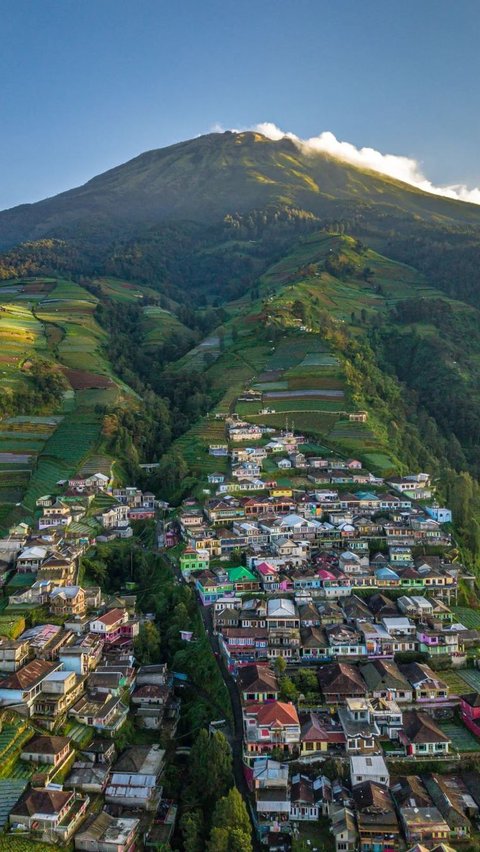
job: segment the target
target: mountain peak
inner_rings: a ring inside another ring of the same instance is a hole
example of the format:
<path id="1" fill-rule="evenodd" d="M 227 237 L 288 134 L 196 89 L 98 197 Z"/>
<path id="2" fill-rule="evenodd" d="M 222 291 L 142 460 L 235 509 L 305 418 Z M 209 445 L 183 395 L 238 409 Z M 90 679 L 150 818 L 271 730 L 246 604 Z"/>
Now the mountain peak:
<path id="1" fill-rule="evenodd" d="M 84 236 L 100 240 L 135 233 L 136 229 L 172 221 L 191 220 L 204 224 L 220 222 L 226 214 L 278 206 L 295 207 L 325 218 L 339 215 L 346 205 L 381 205 L 428 219 L 438 216 L 448 220 L 480 224 L 480 208 L 432 195 L 375 172 L 368 172 L 322 152 L 308 151 L 288 137 L 273 140 L 257 130 L 216 132 L 146 152 L 125 163 L 93 178 L 84 185 L 35 204 L 25 205 L 0 213 L 0 249 L 17 243 L 49 236 L 66 238 Z"/>

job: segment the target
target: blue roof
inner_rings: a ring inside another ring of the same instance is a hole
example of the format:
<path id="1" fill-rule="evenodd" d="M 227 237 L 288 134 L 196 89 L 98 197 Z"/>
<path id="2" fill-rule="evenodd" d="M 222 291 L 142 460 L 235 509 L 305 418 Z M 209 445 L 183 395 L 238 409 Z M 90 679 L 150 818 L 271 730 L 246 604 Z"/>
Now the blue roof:
<path id="1" fill-rule="evenodd" d="M 359 491 L 355 493 L 355 496 L 362 500 L 365 499 L 373 500 L 377 499 L 377 494 L 373 493 L 374 492 L 363 491 Z"/>
<path id="2" fill-rule="evenodd" d="M 375 574 L 378 579 L 399 579 L 399 575 L 392 569 L 388 567 L 381 567 L 375 570 Z"/>

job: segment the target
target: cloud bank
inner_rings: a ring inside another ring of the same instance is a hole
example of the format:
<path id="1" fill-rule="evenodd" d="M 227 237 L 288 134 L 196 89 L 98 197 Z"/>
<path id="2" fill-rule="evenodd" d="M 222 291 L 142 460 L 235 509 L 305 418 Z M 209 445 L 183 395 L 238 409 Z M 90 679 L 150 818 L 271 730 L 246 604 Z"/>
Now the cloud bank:
<path id="1" fill-rule="evenodd" d="M 285 138 L 292 140 L 300 149 L 307 153 L 320 152 L 329 154 L 337 158 L 357 166 L 373 170 L 404 182 L 426 192 L 470 203 L 480 204 L 480 188 L 470 189 L 463 184 L 442 186 L 436 186 L 424 176 L 417 161 L 408 157 L 390 154 L 384 154 L 372 148 L 364 147 L 359 149 L 350 143 L 338 140 L 332 132 L 326 130 L 317 136 L 306 139 L 302 139 L 290 132 L 285 132 L 272 123 L 267 122 L 256 125 L 253 129 L 276 141 Z"/>

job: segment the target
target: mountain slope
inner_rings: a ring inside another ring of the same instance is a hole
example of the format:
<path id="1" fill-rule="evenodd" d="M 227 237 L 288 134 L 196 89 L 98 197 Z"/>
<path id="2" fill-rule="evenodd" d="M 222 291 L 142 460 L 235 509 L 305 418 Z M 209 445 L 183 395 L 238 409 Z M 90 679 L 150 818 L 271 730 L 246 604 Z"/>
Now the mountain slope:
<path id="1" fill-rule="evenodd" d="M 249 132 L 210 134 L 162 149 L 147 152 L 124 164 L 94 178 L 84 185 L 35 204 L 22 205 L 0 213 L 0 249 L 46 236 L 85 237 L 101 241 L 112 237 L 134 235 L 139 229 L 168 221 L 194 220 L 205 224 L 219 221 L 228 213 L 288 205 L 326 217 L 346 214 L 360 205 L 388 210 L 393 209 L 438 222 L 480 225 L 480 207 L 428 194 L 378 173 L 365 171 L 323 153 L 305 153 L 288 139 L 273 141 L 258 133 Z"/>

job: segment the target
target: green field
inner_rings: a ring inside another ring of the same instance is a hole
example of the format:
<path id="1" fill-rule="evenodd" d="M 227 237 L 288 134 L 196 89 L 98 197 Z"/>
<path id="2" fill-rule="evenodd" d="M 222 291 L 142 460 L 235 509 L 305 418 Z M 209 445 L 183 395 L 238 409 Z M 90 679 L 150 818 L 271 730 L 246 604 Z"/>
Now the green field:
<path id="1" fill-rule="evenodd" d="M 143 308 L 144 345 L 146 348 L 153 347 L 180 336 L 191 343 L 195 341 L 195 333 L 180 322 L 174 314 L 160 307 L 153 305 L 148 305 Z"/>
<path id="2" fill-rule="evenodd" d="M 0 432 L 0 527 L 5 528 L 10 519 L 16 519 L 15 504 L 22 502 L 29 511 L 33 510 L 38 497 L 55 489 L 57 481 L 72 475 L 95 452 L 100 440 L 102 406 L 108 408 L 135 398 L 135 394 L 116 377 L 105 353 L 108 334 L 97 322 L 95 315 L 98 298 L 79 284 L 67 279 L 49 279 L 0 282 L 0 380 L 4 391 L 14 394 L 17 389 L 30 387 L 31 380 L 22 365 L 38 355 L 76 372 L 67 374 L 73 383 L 73 390 L 65 392 L 63 403 L 55 410 L 38 411 L 31 415 L 24 414 L 2 420 Z M 134 301 L 149 289 L 110 278 L 98 284 L 105 294 L 119 301 Z M 103 463 L 109 471 L 112 460 Z M 95 388 L 96 383 L 104 383 L 105 387 Z M 97 462 L 94 469 L 101 469 L 101 463 Z"/>
<path id="3" fill-rule="evenodd" d="M 465 694 L 468 690 L 468 685 L 462 676 L 466 670 L 461 673 L 458 670 L 441 671 L 441 679 L 448 685 L 451 692 L 457 695 Z"/>
<path id="4" fill-rule="evenodd" d="M 457 724 L 453 722 L 442 722 L 439 726 L 446 735 L 451 738 L 453 748 L 460 752 L 480 752 L 480 740 L 475 737 L 467 728 L 460 724 Z"/>
<path id="5" fill-rule="evenodd" d="M 453 606 L 451 609 L 455 616 L 455 620 L 469 629 L 476 629 L 480 628 L 480 611 L 466 607 Z"/>
<path id="6" fill-rule="evenodd" d="M 66 416 L 58 428 L 46 444 L 43 452 L 32 475 L 29 485 L 23 500 L 25 507 L 31 511 L 34 509 L 36 500 L 41 496 L 55 490 L 56 482 L 69 478 L 76 471 L 89 452 L 96 447 L 100 439 L 101 423 L 101 416 L 92 412 L 83 415 L 75 411 Z"/>
<path id="7" fill-rule="evenodd" d="M 466 682 L 467 687 L 463 692 L 475 691 L 480 692 L 480 670 L 476 669 L 467 669 L 461 671 L 461 678 Z"/>

